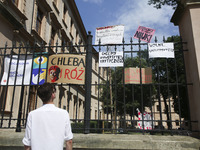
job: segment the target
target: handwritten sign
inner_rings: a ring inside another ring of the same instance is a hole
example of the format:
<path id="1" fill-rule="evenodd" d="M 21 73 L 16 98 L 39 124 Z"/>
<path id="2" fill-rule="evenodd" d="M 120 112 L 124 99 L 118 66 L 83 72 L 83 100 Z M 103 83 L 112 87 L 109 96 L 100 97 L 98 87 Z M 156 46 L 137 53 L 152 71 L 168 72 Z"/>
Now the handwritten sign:
<path id="1" fill-rule="evenodd" d="M 121 44 L 122 42 L 122 41 L 124 34 L 124 26 L 122 25 L 118 25 L 114 26 L 108 26 L 104 27 L 96 28 L 95 40 L 95 44 L 99 44 L 99 40 L 101 43 L 102 44 Z"/>
<path id="2" fill-rule="evenodd" d="M 122 67 L 123 65 L 123 52 L 115 51 L 117 52 L 99 52 L 99 67 Z"/>
<path id="3" fill-rule="evenodd" d="M 134 36 L 134 38 L 139 39 L 142 41 L 148 42 L 148 44 L 151 40 L 155 32 L 155 29 L 147 28 L 148 27 L 139 26 Z"/>
<path id="4" fill-rule="evenodd" d="M 148 43 L 149 53 L 149 58 L 173 58 L 175 57 L 174 52 L 174 44 L 172 43 Z"/>
<path id="5" fill-rule="evenodd" d="M 85 56 L 81 55 L 76 55 L 59 54 L 55 55 L 51 55 L 49 58 L 48 67 L 48 71 L 47 82 L 54 83 L 63 83 L 80 84 L 84 84 L 85 82 Z"/>
<path id="6" fill-rule="evenodd" d="M 125 68 L 125 84 L 140 84 L 140 68 Z M 141 68 L 142 78 L 142 84 L 145 84 L 152 83 L 152 69 L 150 68 Z"/>
<path id="7" fill-rule="evenodd" d="M 26 57 L 23 55 L 17 56 L 19 55 L 12 55 L 12 57 L 6 57 L 4 60 L 4 71 L 3 76 L 1 81 L 1 85 L 29 85 L 30 83 L 31 71 L 32 61 L 32 57 L 31 55 Z"/>

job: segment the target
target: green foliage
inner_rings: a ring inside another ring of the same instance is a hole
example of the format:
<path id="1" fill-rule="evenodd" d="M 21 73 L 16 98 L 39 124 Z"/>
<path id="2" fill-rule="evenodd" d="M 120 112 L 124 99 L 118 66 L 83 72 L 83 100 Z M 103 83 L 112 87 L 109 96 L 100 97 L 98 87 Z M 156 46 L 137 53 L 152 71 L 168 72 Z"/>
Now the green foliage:
<path id="1" fill-rule="evenodd" d="M 180 2 L 180 0 L 148 0 L 148 4 L 150 5 L 154 5 L 154 7 L 158 9 L 162 8 L 162 6 L 166 5 L 174 7 L 172 8 L 175 9 Z"/>
<path id="2" fill-rule="evenodd" d="M 110 114 L 116 110 L 117 115 L 123 116 L 125 114 L 129 114 L 130 116 L 137 115 L 136 108 L 140 108 L 141 113 L 145 106 L 151 109 L 154 104 L 154 100 L 158 100 L 162 97 L 165 105 L 163 109 L 164 109 L 168 120 L 170 120 L 170 112 L 172 111 L 169 106 L 174 107 L 175 112 L 181 115 L 182 118 L 189 119 L 188 110 L 186 79 L 184 67 L 183 54 L 179 36 L 174 36 L 169 38 L 164 42 L 174 42 L 175 52 L 175 59 L 158 58 L 156 59 L 148 59 L 148 55 L 147 50 L 143 50 L 140 54 L 139 51 L 134 57 L 126 56 L 124 62 L 124 66 L 125 68 L 132 67 L 142 67 L 140 68 L 151 67 L 152 69 L 152 76 L 153 84 L 124 84 L 124 68 L 118 67 L 112 69 L 112 102 L 111 104 L 110 91 L 110 85 L 109 81 L 102 83 L 101 88 L 101 95 L 100 99 L 104 104 L 103 108 L 105 113 Z M 169 123 L 168 125 L 169 129 L 171 126 Z"/>

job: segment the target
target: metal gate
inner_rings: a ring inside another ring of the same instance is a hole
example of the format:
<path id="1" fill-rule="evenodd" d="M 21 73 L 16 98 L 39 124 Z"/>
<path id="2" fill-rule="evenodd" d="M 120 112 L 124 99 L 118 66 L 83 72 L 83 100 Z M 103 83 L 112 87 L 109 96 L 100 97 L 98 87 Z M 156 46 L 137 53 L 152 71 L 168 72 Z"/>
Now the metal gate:
<path id="1" fill-rule="evenodd" d="M 0 48 L 1 53 L 0 58 L 1 69 L 0 76 L 1 81 L 0 90 L 1 95 L 0 100 L 0 110 L 1 115 L 0 122 L 0 128 L 15 128 L 18 133 L 25 127 L 28 112 L 41 106 L 41 102 L 38 99 L 36 90 L 39 85 L 40 77 L 45 74 L 39 73 L 36 79 L 36 84 L 31 83 L 33 76 L 31 78 L 28 84 L 18 83 L 16 70 L 18 69 L 22 55 L 25 65 L 28 57 L 41 59 L 44 54 L 47 58 L 53 54 L 61 54 L 65 55 L 72 54 L 86 55 L 86 80 L 84 85 L 74 84 L 68 84 L 62 83 L 56 84 L 57 92 L 57 97 L 55 101 L 56 106 L 65 109 L 69 112 L 72 123 L 72 128 L 74 133 L 136 133 L 134 132 L 157 134 L 155 133 L 180 134 L 188 134 L 192 131 L 191 124 L 196 122 L 190 120 L 190 114 L 187 91 L 187 86 L 191 84 L 186 82 L 184 59 L 183 55 L 184 51 L 182 45 L 184 44 L 179 37 L 172 37 L 167 39 L 167 42 L 173 42 L 175 49 L 175 58 L 162 58 L 150 59 L 148 55 L 148 43 L 142 43 L 140 40 L 135 44 L 132 39 L 127 45 L 126 43 L 111 45 L 92 45 L 92 35 L 88 34 L 88 43 L 85 45 L 73 45 L 69 43 L 62 43 L 61 47 L 57 44 L 54 46 L 36 45 L 23 45 L 7 47 Z M 113 53 L 119 51 L 123 52 L 123 67 L 99 67 L 99 52 L 108 52 Z M 133 73 L 137 73 L 137 83 L 128 83 L 125 79 L 128 73 L 130 77 Z M 145 69 L 150 67 L 152 78 L 152 82 L 145 82 L 149 76 L 145 76 Z M 26 73 L 26 65 L 22 66 L 22 80 L 24 80 Z M 9 76 L 14 78 L 13 82 L 9 84 Z M 3 82 L 3 75 L 5 79 L 5 73 L 7 73 L 7 79 Z M 10 60 L 6 64 L 6 57 Z M 12 72 L 14 64 L 16 68 Z M 33 66 L 30 74 L 33 74 Z M 127 70 L 133 68 L 133 72 Z M 162 42 L 166 42 L 164 38 Z M 15 58 L 15 62 L 11 61 Z"/>

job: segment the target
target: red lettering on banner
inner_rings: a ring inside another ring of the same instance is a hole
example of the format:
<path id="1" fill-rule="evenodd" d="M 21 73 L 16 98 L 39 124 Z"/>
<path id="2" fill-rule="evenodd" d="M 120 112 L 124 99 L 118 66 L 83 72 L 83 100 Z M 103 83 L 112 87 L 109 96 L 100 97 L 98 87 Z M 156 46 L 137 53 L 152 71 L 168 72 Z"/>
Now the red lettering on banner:
<path id="1" fill-rule="evenodd" d="M 79 70 L 77 70 L 77 66 L 76 68 L 72 69 L 73 70 L 65 69 L 65 73 L 64 78 L 68 78 L 70 81 L 71 79 L 78 80 L 83 80 L 82 77 L 82 76 L 84 72 L 83 68 L 82 68 Z"/>

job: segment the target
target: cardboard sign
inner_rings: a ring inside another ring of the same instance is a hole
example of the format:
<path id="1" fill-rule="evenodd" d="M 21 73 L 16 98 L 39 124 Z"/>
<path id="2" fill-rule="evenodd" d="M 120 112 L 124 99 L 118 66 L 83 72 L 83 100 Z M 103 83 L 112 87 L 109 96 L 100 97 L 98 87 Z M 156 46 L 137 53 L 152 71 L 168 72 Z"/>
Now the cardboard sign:
<path id="1" fill-rule="evenodd" d="M 81 84 L 85 84 L 85 56 L 81 55 L 59 54 L 55 55 L 51 55 L 49 58 L 48 67 L 48 71 L 47 82 L 54 83 L 62 83 Z"/>
<path id="2" fill-rule="evenodd" d="M 99 44 L 99 39 L 101 42 L 101 44 L 121 44 L 122 42 L 122 41 L 124 34 L 124 26 L 122 25 L 118 25 L 114 26 L 108 26 L 104 27 L 96 28 L 95 40 L 95 44 Z"/>
<path id="3" fill-rule="evenodd" d="M 140 84 L 140 68 L 125 68 L 125 84 Z M 145 84 L 152 83 L 152 69 L 150 68 L 141 68 L 142 78 L 142 84 Z"/>
<path id="4" fill-rule="evenodd" d="M 3 76 L 1 80 L 1 85 L 29 85 L 30 83 L 31 72 L 32 62 L 32 56 L 30 55 L 27 56 L 27 58 L 23 55 L 17 56 L 19 55 L 12 55 L 12 59 L 11 57 L 6 57 L 4 60 L 4 71 Z M 11 64 L 10 62 L 11 60 Z"/>
<path id="5" fill-rule="evenodd" d="M 148 50 L 149 54 L 149 58 L 175 58 L 174 51 L 174 44 L 172 43 L 150 43 L 148 44 L 149 52 Z"/>
<path id="6" fill-rule="evenodd" d="M 123 65 L 123 52 L 99 52 L 99 67 L 122 67 Z"/>
<path id="7" fill-rule="evenodd" d="M 147 28 L 148 27 L 139 26 L 134 36 L 134 38 L 139 39 L 142 41 L 148 42 L 148 44 L 151 40 L 155 32 L 155 29 Z"/>

